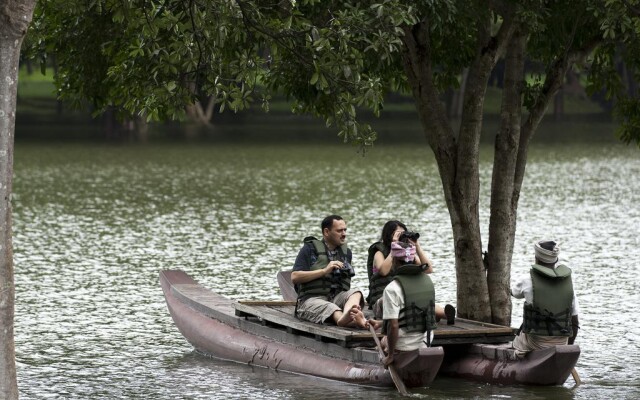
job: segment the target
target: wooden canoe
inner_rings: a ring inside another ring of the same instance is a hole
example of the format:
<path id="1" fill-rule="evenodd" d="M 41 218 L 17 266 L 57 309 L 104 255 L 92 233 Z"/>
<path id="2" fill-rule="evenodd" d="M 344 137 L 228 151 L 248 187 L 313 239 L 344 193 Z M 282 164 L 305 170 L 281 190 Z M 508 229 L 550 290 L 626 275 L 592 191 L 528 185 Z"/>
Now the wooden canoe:
<path id="1" fill-rule="evenodd" d="M 295 303 L 290 301 L 260 302 L 252 301 L 244 302 L 234 301 L 219 295 L 199 284 L 182 270 L 165 270 L 160 273 L 160 281 L 170 313 L 180 332 L 197 351 L 218 358 L 295 373 L 304 374 L 356 384 L 390 387 L 394 385 L 388 370 L 381 365 L 372 336 L 368 331 L 315 324 L 296 319 L 293 315 Z M 396 368 L 407 387 L 423 387 L 432 382 L 440 367 L 444 354 L 442 347 L 431 347 L 404 353 L 396 359 Z"/>
<path id="2" fill-rule="evenodd" d="M 580 348 L 576 345 L 555 346 L 550 348 L 530 352 L 523 358 L 518 358 L 511 346 L 514 335 L 512 328 L 469 320 L 456 317 L 454 325 L 439 324 L 434 333 L 433 345 L 444 347 L 445 357 L 439 372 L 441 375 L 464 378 L 494 384 L 561 385 L 567 380 L 580 355 Z M 296 293 L 290 279 L 291 271 L 281 271 L 276 275 L 283 299 L 295 301 Z"/>

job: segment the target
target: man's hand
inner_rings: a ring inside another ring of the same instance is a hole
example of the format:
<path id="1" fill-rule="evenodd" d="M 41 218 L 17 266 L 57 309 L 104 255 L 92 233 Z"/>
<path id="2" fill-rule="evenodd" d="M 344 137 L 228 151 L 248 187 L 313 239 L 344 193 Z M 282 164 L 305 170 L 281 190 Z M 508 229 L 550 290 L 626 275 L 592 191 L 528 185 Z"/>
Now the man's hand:
<path id="1" fill-rule="evenodd" d="M 382 363 L 384 364 L 385 368 L 388 368 L 388 366 L 394 363 L 394 358 L 393 354 L 390 354 L 383 358 Z"/>
<path id="2" fill-rule="evenodd" d="M 332 273 L 334 270 L 338 269 L 342 269 L 344 266 L 343 262 L 339 261 L 331 261 L 324 269 L 325 275 Z"/>

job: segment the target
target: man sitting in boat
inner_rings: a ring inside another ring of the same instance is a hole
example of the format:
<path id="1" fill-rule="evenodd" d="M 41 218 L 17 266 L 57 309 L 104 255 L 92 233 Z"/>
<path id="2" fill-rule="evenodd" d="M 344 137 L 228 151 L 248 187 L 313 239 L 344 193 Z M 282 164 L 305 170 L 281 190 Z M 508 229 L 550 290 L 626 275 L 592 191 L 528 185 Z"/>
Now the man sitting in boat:
<path id="1" fill-rule="evenodd" d="M 429 347 L 431 342 L 432 332 L 436 328 L 435 293 L 434 285 L 429 276 L 425 271 L 429 266 L 412 264 L 415 258 L 416 247 L 411 243 L 397 241 L 392 243 L 390 250 L 396 270 L 395 279 L 385 287 L 383 294 L 383 333 L 387 334 L 383 341 L 387 355 L 382 361 L 387 366 L 393 363 L 395 351 L 410 351 L 422 347 Z M 377 321 L 369 321 L 375 326 L 379 325 Z"/>
<path id="2" fill-rule="evenodd" d="M 346 222 L 339 215 L 329 215 L 321 222 L 322 240 L 311 237 L 305 238 L 303 246 L 297 255 L 291 276 L 292 283 L 297 286 L 298 298 L 296 308 L 296 316 L 301 319 L 317 323 L 324 323 L 331 320 L 341 327 L 353 327 L 364 328 L 368 327 L 368 323 L 362 311 L 364 300 L 361 290 L 351 288 L 351 277 L 355 275 L 351 265 L 352 253 L 346 244 Z"/>
<path id="3" fill-rule="evenodd" d="M 516 298 L 525 298 L 523 317 L 523 323 L 513 343 L 517 355 L 522 358 L 530 351 L 560 345 L 573 344 L 577 335 L 579 327 L 578 314 L 578 303 L 573 288 L 570 269 L 563 265 L 557 265 L 560 248 L 555 241 L 542 240 L 534 245 L 535 257 L 535 264 L 530 269 L 529 274 L 512 284 L 511 295 Z"/>

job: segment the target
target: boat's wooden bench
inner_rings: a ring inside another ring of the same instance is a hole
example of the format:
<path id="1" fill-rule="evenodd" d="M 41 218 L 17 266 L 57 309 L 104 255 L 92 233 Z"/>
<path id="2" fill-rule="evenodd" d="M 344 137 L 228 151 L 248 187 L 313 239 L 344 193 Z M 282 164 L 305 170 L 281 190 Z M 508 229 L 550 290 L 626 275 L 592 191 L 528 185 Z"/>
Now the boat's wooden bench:
<path id="1" fill-rule="evenodd" d="M 513 336 L 512 328 L 503 326 L 479 322 L 460 318 L 455 318 L 455 325 L 446 325 L 446 321 L 441 321 L 434 333 L 433 346 L 481 343 L 504 343 L 513 340 Z M 294 300 L 298 297 L 291 280 L 291 270 L 284 270 L 277 273 L 278 284 L 285 300 Z M 289 303 L 295 305 L 293 301 Z"/>
<path id="2" fill-rule="evenodd" d="M 233 314 L 250 319 L 256 319 L 263 325 L 279 327 L 289 333 L 310 337 L 328 343 L 335 343 L 347 348 L 358 347 L 374 347 L 375 343 L 369 332 L 364 330 L 351 328 L 343 328 L 332 325 L 322 325 L 300 320 L 294 317 L 295 301 L 243 301 L 237 302 L 220 296 L 197 284 L 176 284 L 172 286 L 173 294 L 191 307 L 206 315 L 232 323 Z M 434 334 L 433 346 L 477 343 L 503 343 L 512 340 L 513 336 L 511 328 L 457 318 L 455 325 L 447 325 L 442 320 Z"/>
<path id="3" fill-rule="evenodd" d="M 441 320 L 437 328 L 434 333 L 433 345 L 450 345 L 480 343 L 505 343 L 514 339 L 513 329 L 509 327 L 471 320 L 456 317 L 454 325 L 447 325 L 445 320 Z"/>
<path id="4" fill-rule="evenodd" d="M 262 324 L 281 327 L 291 333 L 313 336 L 320 341 L 334 342 L 346 347 L 365 346 L 371 347 L 375 346 L 373 339 L 368 331 L 352 328 L 343 328 L 332 325 L 322 325 L 300 320 L 294 317 L 295 301 L 241 301 L 234 304 L 237 316 L 248 318 L 258 318 Z M 467 344 L 474 343 L 504 343 L 513 339 L 512 329 L 508 327 L 457 318 L 454 325 L 446 325 L 445 320 L 440 323 L 434 333 L 433 345 L 437 346 L 442 345 Z"/>
<path id="5" fill-rule="evenodd" d="M 330 325 L 318 324 L 298 319 L 294 316 L 295 302 L 289 301 L 241 301 L 234 304 L 237 316 L 248 318 L 258 318 L 262 324 L 271 326 L 280 327 L 293 334 L 312 336 L 321 341 L 337 343 L 345 347 L 354 347 L 359 346 L 374 347 L 375 343 L 369 331 L 353 328 L 346 328 Z"/>

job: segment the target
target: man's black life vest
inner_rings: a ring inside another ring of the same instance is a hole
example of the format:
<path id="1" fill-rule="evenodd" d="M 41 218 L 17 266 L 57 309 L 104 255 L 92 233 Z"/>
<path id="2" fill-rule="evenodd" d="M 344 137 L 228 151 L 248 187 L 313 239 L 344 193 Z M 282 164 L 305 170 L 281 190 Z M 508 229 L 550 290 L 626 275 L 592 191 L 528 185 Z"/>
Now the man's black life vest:
<path id="1" fill-rule="evenodd" d="M 533 287 L 533 304 L 525 303 L 524 307 L 522 332 L 543 336 L 572 336 L 573 332 L 571 323 L 572 305 L 574 294 L 570 269 L 564 265 L 560 265 L 555 268 L 549 268 L 534 264 L 530 270 Z"/>
<path id="2" fill-rule="evenodd" d="M 317 279 L 298 285 L 298 298 L 302 298 L 312 296 L 323 296 L 334 295 L 342 291 L 346 291 L 350 289 L 351 278 L 347 271 L 343 270 L 334 270 L 334 272 Z M 326 247 L 324 242 L 313 237 L 307 237 L 304 242 L 312 244 L 317 258 L 315 262 L 310 268 L 311 271 L 325 268 L 330 262 Z M 346 262 L 349 249 L 346 244 L 337 248 L 339 260 Z"/>
<path id="3" fill-rule="evenodd" d="M 380 275 L 379 272 L 373 273 L 373 262 L 375 254 L 379 251 L 382 252 L 384 259 L 389 255 L 390 249 L 380 241 L 379 241 L 369 246 L 368 253 L 367 269 L 369 280 L 369 291 L 367 299 L 366 299 L 370 309 L 372 308 L 374 304 L 382 295 L 386 286 L 393 281 L 395 274 L 394 268 L 391 268 L 390 272 L 385 276 Z"/>
<path id="4" fill-rule="evenodd" d="M 432 281 L 428 275 L 424 273 L 426 265 L 405 264 L 397 269 L 394 280 L 398 282 L 402 290 L 404 298 L 404 308 L 400 310 L 398 321 L 399 327 L 407 333 L 414 332 L 429 332 L 437 328 L 435 309 L 435 289 Z M 386 331 L 387 325 L 386 322 L 383 326 L 383 331 Z"/>

